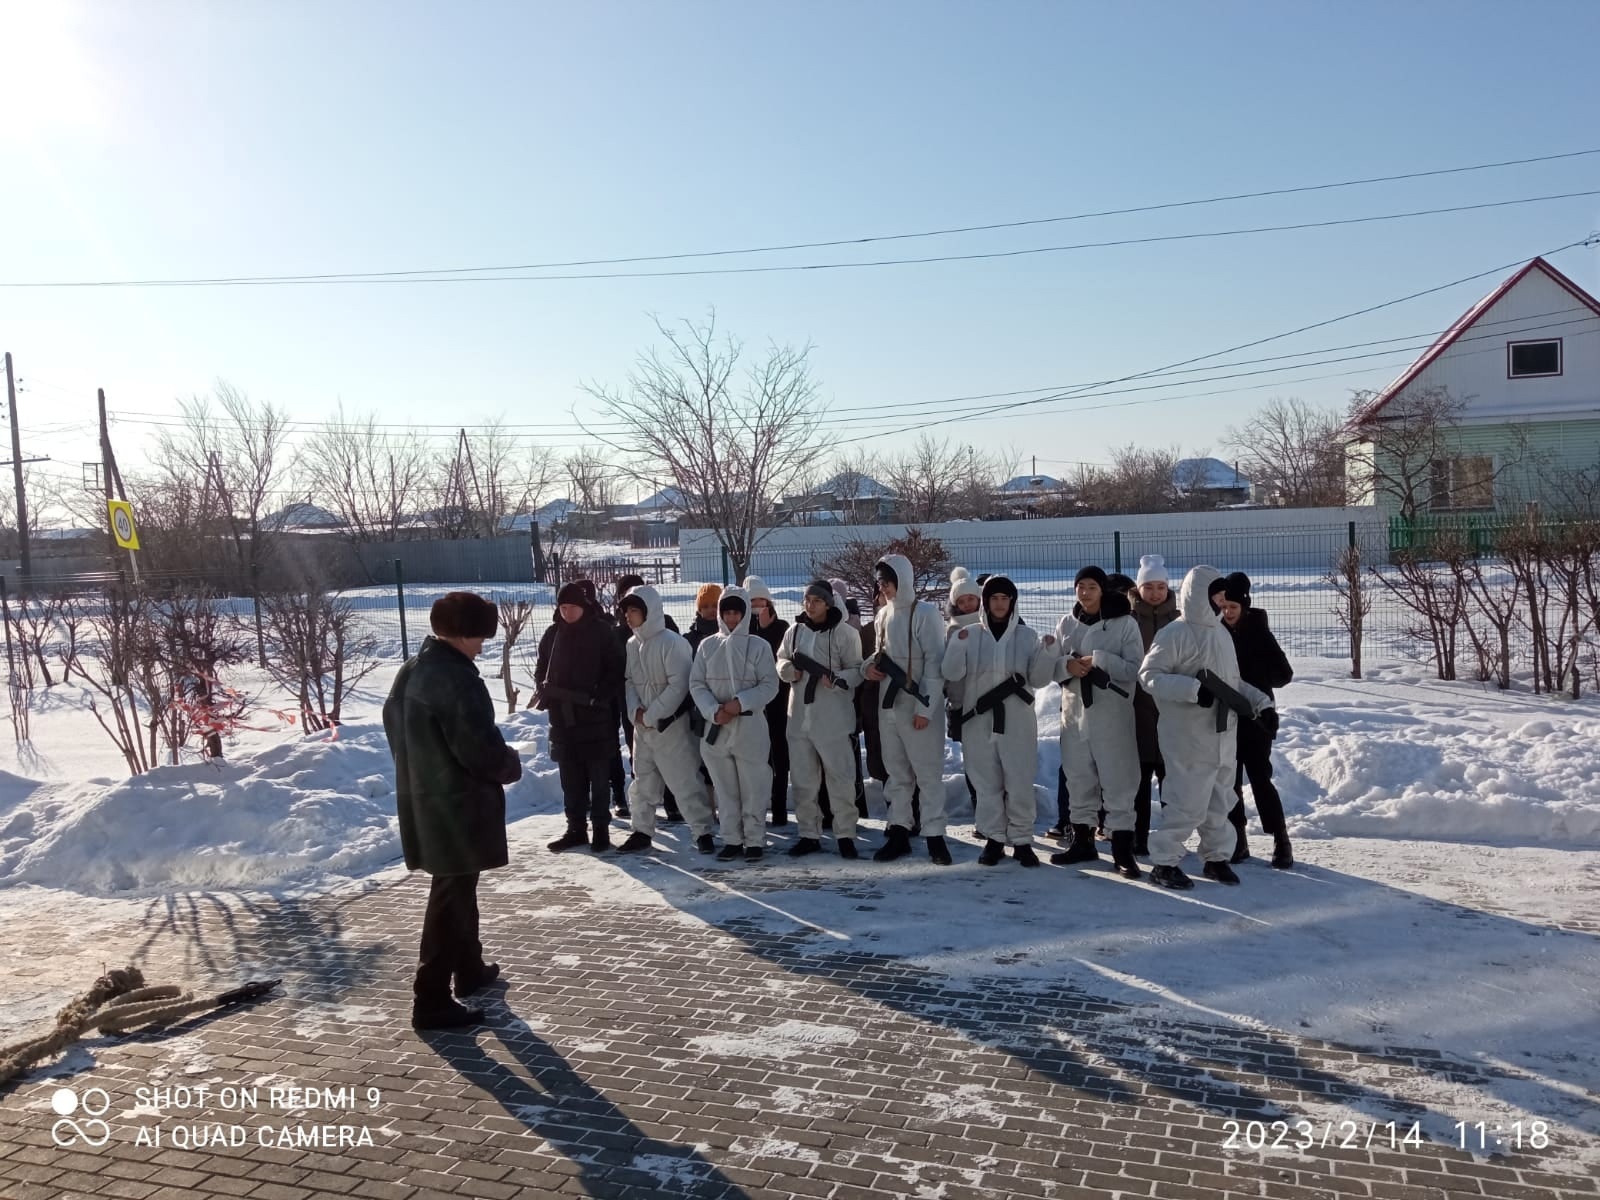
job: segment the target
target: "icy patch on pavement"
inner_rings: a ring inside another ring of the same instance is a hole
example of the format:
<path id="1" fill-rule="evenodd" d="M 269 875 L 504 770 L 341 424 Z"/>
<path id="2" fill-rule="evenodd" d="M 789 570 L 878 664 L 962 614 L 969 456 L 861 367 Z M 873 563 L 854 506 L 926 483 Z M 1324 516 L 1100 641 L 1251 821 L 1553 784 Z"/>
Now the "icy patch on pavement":
<path id="1" fill-rule="evenodd" d="M 854 1044 L 859 1035 L 856 1030 L 844 1026 L 826 1025 L 794 1020 L 785 1020 L 769 1028 L 746 1034 L 731 1033 L 699 1036 L 689 1040 L 689 1046 L 725 1057 L 786 1059 L 805 1052 L 843 1047 Z"/>

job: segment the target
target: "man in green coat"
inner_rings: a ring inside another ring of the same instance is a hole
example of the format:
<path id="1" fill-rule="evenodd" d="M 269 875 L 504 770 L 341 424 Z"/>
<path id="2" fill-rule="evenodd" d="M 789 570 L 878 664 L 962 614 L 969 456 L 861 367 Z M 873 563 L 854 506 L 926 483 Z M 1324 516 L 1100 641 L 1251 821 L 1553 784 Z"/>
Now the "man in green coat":
<path id="1" fill-rule="evenodd" d="M 450 996 L 452 975 L 457 996 L 465 996 L 496 980 L 500 967 L 483 962 L 476 888 L 480 873 L 508 864 L 504 786 L 521 778 L 521 758 L 504 740 L 496 724 L 492 702 L 474 661 L 498 626 L 495 604 L 471 592 L 451 592 L 435 601 L 429 615 L 433 633 L 398 673 L 383 709 L 384 729 L 396 766 L 396 798 L 401 842 L 407 867 L 433 875 L 421 936 L 420 959 L 414 982 L 413 1027 L 420 1029 L 454 1028 L 482 1021 L 482 1010 L 464 1006 Z"/>

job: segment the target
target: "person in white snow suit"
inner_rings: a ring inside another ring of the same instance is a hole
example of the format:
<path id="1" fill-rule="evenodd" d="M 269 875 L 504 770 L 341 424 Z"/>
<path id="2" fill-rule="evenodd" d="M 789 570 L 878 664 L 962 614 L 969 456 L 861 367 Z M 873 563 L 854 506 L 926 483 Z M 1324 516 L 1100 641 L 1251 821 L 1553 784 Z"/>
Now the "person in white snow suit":
<path id="1" fill-rule="evenodd" d="M 1113 861 L 1120 874 L 1136 880 L 1143 875 L 1134 856 L 1134 802 L 1139 780 L 1139 760 L 1132 698 L 1145 649 L 1126 594 L 1110 587 L 1106 573 L 1097 566 L 1086 566 L 1077 573 L 1074 584 L 1078 599 L 1071 613 L 1060 620 L 1055 636 L 1058 658 L 1053 679 L 1062 684 L 1061 758 L 1068 780 L 1071 844 L 1050 859 L 1057 866 L 1098 860 L 1094 823 L 1101 808 L 1111 834 Z"/>
<path id="2" fill-rule="evenodd" d="M 651 848 L 655 831 L 657 804 L 664 802 L 670 788 L 702 854 L 714 852 L 710 803 L 700 776 L 700 756 L 691 732 L 689 687 L 694 654 L 681 634 L 667 627 L 661 598 L 653 586 L 637 585 L 618 604 L 619 615 L 633 632 L 626 646 L 625 708 L 633 733 L 634 778 L 629 797 L 633 833 L 618 847 L 619 852 L 635 852 Z"/>
<path id="3" fill-rule="evenodd" d="M 946 829 L 945 796 L 943 778 L 944 730 L 939 721 L 943 707 L 944 628 L 936 607 L 916 598 L 914 572 L 907 557 L 893 553 L 878 561 L 874 569 L 880 602 L 874 617 L 875 651 L 864 672 L 864 679 L 879 683 L 882 697 L 878 710 L 882 756 L 889 778 L 884 788 L 890 819 L 885 844 L 873 855 L 876 861 L 891 861 L 909 854 L 914 793 L 921 792 L 921 825 L 931 862 L 949 866 L 952 861 L 944 836 Z"/>
<path id="4" fill-rule="evenodd" d="M 805 589 L 803 611 L 785 633 L 777 657 L 778 678 L 789 686 L 788 759 L 800 837 L 788 853 L 796 857 L 819 851 L 823 816 L 818 796 L 825 777 L 831 794 L 845 799 L 835 808 L 833 830 L 840 856 L 849 860 L 859 857 L 855 842 L 857 815 L 852 801 L 855 773 L 851 765 L 855 716 L 853 691 L 861 682 L 862 653 L 859 634 L 845 622 L 843 600 L 825 580 L 815 580 Z"/>
<path id="5" fill-rule="evenodd" d="M 947 646 L 942 669 L 947 680 L 962 685 L 963 759 L 977 790 L 977 826 L 988 835 L 978 861 L 983 865 L 996 865 L 1009 845 L 1018 864 L 1033 868 L 1040 864 L 1032 845 L 1037 806 L 1034 784 L 1038 767 L 1037 719 L 1033 692 L 1049 683 L 1057 662 L 1054 650 L 1018 618 L 1016 586 L 1004 575 L 991 575 L 982 587 L 982 620 L 957 630 Z"/>
<path id="6" fill-rule="evenodd" d="M 718 610 L 723 629 L 700 645 L 691 670 L 690 695 L 706 726 L 700 750 L 715 789 L 724 845 L 717 858 L 726 861 L 742 857 L 751 862 L 762 858 L 765 840 L 765 815 L 771 799 L 772 778 L 765 708 L 778 693 L 779 684 L 774 657 L 767 644 L 750 633 L 748 596 L 741 588 L 731 587 L 722 592 Z"/>
<path id="7" fill-rule="evenodd" d="M 1227 816 L 1235 800 L 1233 789 L 1236 760 L 1236 725 L 1240 719 L 1254 720 L 1273 705 L 1272 699 L 1240 678 L 1233 642 L 1209 596 L 1221 573 L 1209 565 L 1190 569 L 1178 593 L 1179 617 L 1158 632 L 1138 671 L 1140 684 L 1154 697 L 1160 713 L 1161 746 L 1167 774 L 1163 787 L 1164 808 L 1160 827 L 1151 833 L 1151 882 L 1168 888 L 1190 888 L 1194 883 L 1179 867 L 1188 837 L 1198 829 L 1204 876 L 1227 885 L 1240 882 L 1228 862 L 1236 840 Z"/>
<path id="8" fill-rule="evenodd" d="M 960 629 L 977 624 L 982 620 L 982 587 L 974 581 L 964 566 L 952 569 L 946 624 L 946 654 L 948 655 L 951 642 Z M 946 679 L 946 732 L 948 740 L 960 744 L 962 740 L 962 721 L 965 681 Z M 966 771 L 964 755 L 964 777 L 969 794 L 974 806 L 974 821 L 977 816 L 977 790 L 970 773 Z"/>
<path id="9" fill-rule="evenodd" d="M 1166 771 L 1160 751 L 1158 733 L 1158 712 L 1154 699 L 1140 686 L 1133 697 L 1140 763 L 1140 783 L 1135 799 L 1135 856 L 1148 858 L 1154 786 L 1164 782 Z M 1170 588 L 1164 557 L 1158 555 L 1143 555 L 1135 581 L 1136 596 L 1133 601 L 1133 615 L 1139 625 L 1145 653 L 1149 651 L 1155 635 L 1178 616 L 1176 597 Z"/>

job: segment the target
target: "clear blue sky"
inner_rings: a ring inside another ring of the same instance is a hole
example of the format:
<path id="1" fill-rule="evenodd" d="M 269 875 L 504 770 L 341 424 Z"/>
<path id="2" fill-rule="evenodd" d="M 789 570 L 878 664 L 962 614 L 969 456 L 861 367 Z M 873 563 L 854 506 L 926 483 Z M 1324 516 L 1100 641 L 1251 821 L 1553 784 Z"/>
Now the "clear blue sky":
<path id="1" fill-rule="evenodd" d="M 28 281 L 356 271 L 593 258 L 836 238 L 1026 218 L 1600 147 L 1600 3 L 1369 3 L 1313 4 L 563 3 L 1 3 L 8 45 L 0 85 L 0 281 Z M 0 290 L 0 344 L 18 357 L 27 451 L 52 454 L 67 474 L 95 455 L 93 388 L 104 385 L 115 409 L 166 413 L 219 377 L 306 420 L 326 419 L 337 403 L 396 422 L 551 421 L 545 440 L 571 447 L 582 380 L 619 381 L 652 332 L 649 318 L 718 313 L 723 326 L 748 338 L 815 342 L 814 364 L 830 404 L 852 408 L 1119 377 L 1328 317 L 1571 242 L 1600 226 L 1600 197 L 1394 223 L 996 260 L 823 273 L 606 281 L 207 289 Z M 770 262 L 976 251 L 1342 217 L 1600 188 L 1600 155 L 1558 163 L 1288 198 L 763 259 Z M 1088 413 L 1045 410 L 948 429 L 959 442 L 1038 454 L 1042 471 L 1132 440 L 1216 448 L 1223 429 L 1275 393 L 1334 403 L 1394 376 L 1401 352 L 1341 378 Z M 1492 278 L 1254 352 L 1250 356 L 1437 331 L 1491 285 Z M 1555 260 L 1583 285 L 1600 288 L 1600 252 L 1585 248 Z M 121 456 L 134 462 L 152 427 L 124 419 L 116 429 Z"/>

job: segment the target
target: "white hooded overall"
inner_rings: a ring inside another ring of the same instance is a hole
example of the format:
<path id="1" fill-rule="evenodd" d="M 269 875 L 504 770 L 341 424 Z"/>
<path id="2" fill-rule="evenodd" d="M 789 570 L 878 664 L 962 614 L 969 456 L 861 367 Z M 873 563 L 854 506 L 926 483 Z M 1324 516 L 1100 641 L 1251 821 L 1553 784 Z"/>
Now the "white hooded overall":
<path id="1" fill-rule="evenodd" d="M 699 772 L 700 757 L 687 712 L 681 711 L 689 693 L 693 654 L 685 638 L 666 628 L 661 598 L 654 588 L 643 584 L 630 592 L 644 603 L 647 617 L 628 642 L 625 688 L 627 718 L 634 723 L 634 778 L 629 797 L 633 831 L 653 836 L 657 824 L 656 810 L 666 788 L 670 788 L 695 838 L 712 831 L 709 798 Z M 644 710 L 642 722 L 633 720 L 640 709 Z"/>
<path id="2" fill-rule="evenodd" d="M 855 781 L 853 734 L 855 721 L 854 690 L 862 682 L 862 652 L 859 632 L 846 623 L 842 597 L 835 594 L 821 628 L 813 628 L 803 615 L 787 629 L 778 653 L 778 677 L 790 685 L 787 732 L 791 782 L 800 837 L 816 839 L 821 835 L 820 787 L 825 777 L 830 795 L 841 799 L 834 807 L 835 838 L 855 838 L 857 813 L 853 800 Z M 793 660 L 800 654 L 832 671 L 843 687 L 831 685 L 826 678 L 803 671 Z"/>
<path id="3" fill-rule="evenodd" d="M 946 805 L 943 771 L 945 733 L 943 680 L 941 669 L 944 647 L 944 626 L 935 606 L 915 599 L 915 577 L 909 560 L 900 555 L 888 555 L 878 564 L 889 567 L 896 578 L 897 597 L 875 613 L 876 648 L 903 669 L 908 681 L 924 695 L 926 703 L 902 689 L 878 714 L 883 762 L 889 777 L 884 787 L 890 825 L 909 830 L 913 824 L 913 793 L 920 788 L 923 837 L 943 837 L 946 831 Z M 893 686 L 886 678 L 880 685 L 881 694 L 888 698 Z M 916 717 L 925 718 L 925 727 L 919 730 L 913 726 Z"/>

